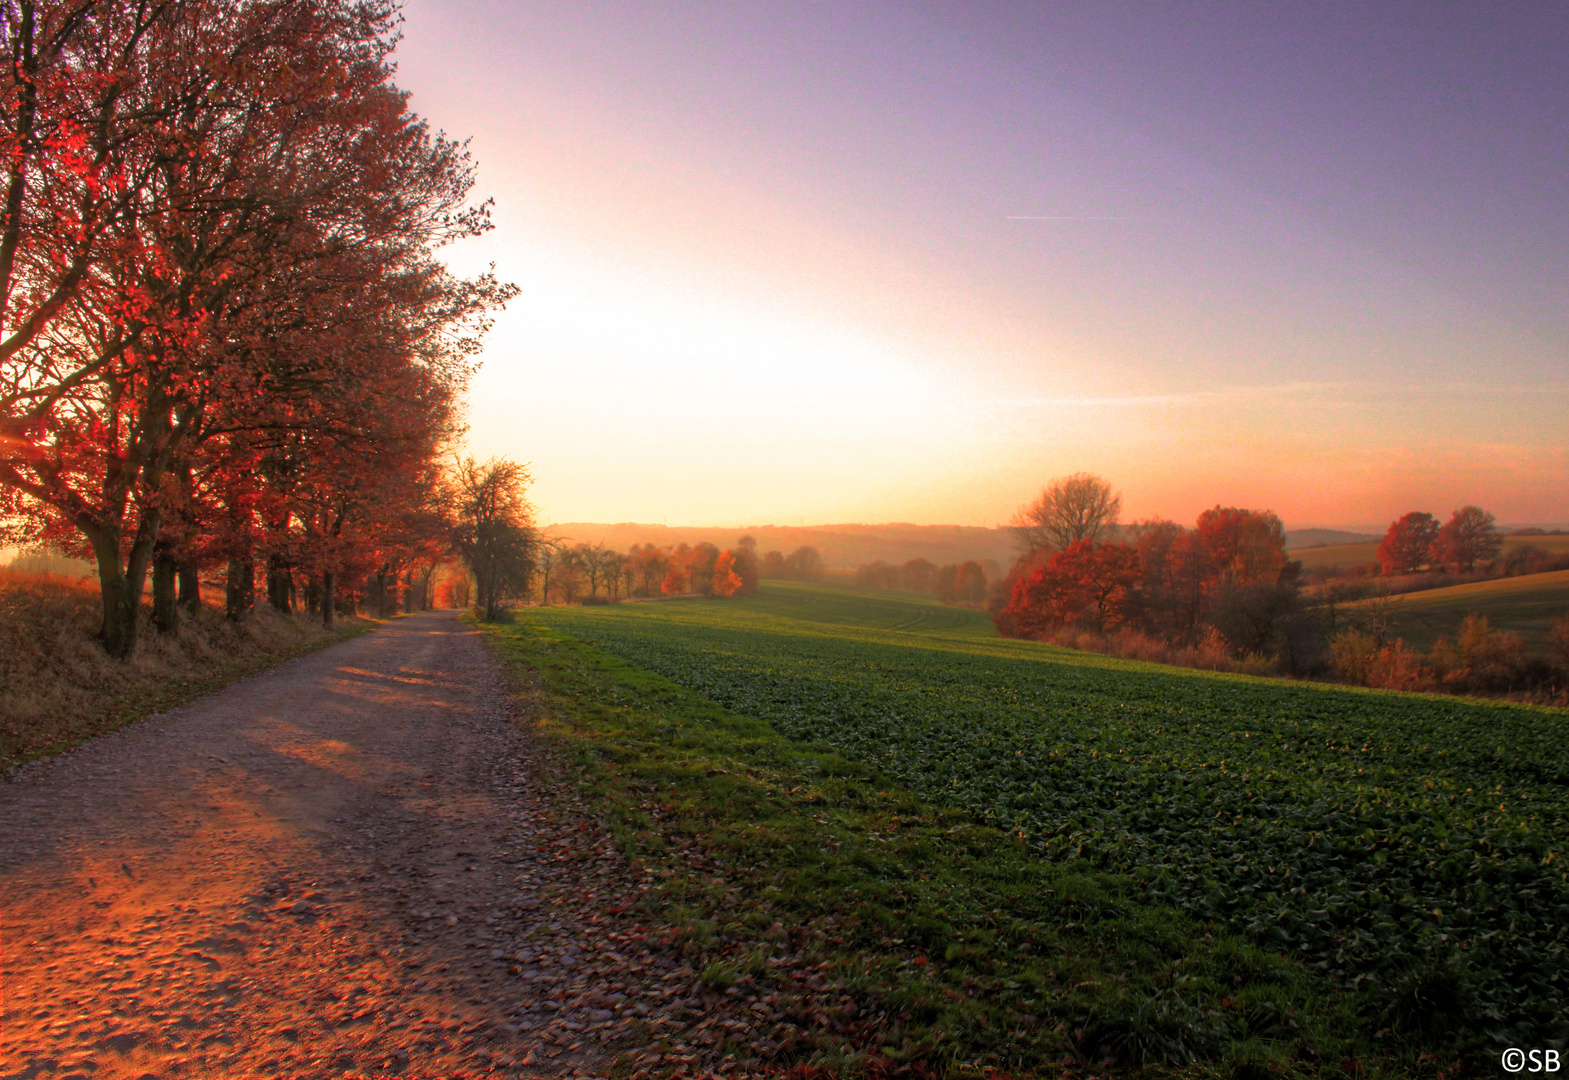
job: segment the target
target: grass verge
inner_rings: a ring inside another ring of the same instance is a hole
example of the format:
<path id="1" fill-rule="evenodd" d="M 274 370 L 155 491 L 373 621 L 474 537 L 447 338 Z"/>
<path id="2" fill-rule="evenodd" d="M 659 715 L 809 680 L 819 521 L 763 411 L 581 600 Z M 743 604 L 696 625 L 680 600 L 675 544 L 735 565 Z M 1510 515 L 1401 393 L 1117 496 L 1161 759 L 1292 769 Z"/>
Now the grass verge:
<path id="1" fill-rule="evenodd" d="M 923 801 L 875 770 L 818 745 L 785 739 L 764 722 L 740 715 L 526 615 L 487 631 L 535 709 L 543 733 L 571 753 L 588 796 L 603 812 L 633 864 L 658 882 L 646 901 L 704 981 L 717 990 L 746 979 L 769 991 L 744 1044 L 721 1042 L 711 1061 L 754 1062 L 795 1075 L 1086 1075 L 1104 1070 L 1172 1077 L 1436 1076 L 1455 1065 L 1414 1048 L 1367 1041 L 1354 998 L 1317 980 L 1301 964 L 1250 945 L 1180 911 L 1139 899 L 1133 879 L 1035 856 L 1018 839 L 959 810 Z"/>
<path id="2" fill-rule="evenodd" d="M 178 634 L 168 639 L 148 629 L 133 657 L 124 662 L 107 657 L 93 636 L 99 617 L 97 590 L 89 584 L 39 576 L 0 573 L 0 770 L 72 748 L 89 739 L 185 703 L 298 656 L 372 630 L 380 623 L 364 619 L 344 619 L 330 632 L 315 622 L 262 609 L 243 623 L 234 624 L 212 609 L 185 620 Z"/>

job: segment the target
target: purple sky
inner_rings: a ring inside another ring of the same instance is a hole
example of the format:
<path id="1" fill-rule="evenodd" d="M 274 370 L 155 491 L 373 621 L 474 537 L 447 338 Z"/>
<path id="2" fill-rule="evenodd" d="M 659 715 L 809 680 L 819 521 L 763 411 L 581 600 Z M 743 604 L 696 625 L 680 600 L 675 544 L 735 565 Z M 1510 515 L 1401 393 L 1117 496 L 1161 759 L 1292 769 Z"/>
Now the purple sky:
<path id="1" fill-rule="evenodd" d="M 417 109 L 453 135 L 473 136 L 483 192 L 497 197 L 497 231 L 453 256 L 461 267 L 492 262 L 526 291 L 498 324 L 473 403 L 474 447 L 534 461 L 541 509 L 551 518 L 737 524 L 815 520 L 1002 521 L 1050 476 L 1088 467 L 1124 488 L 1129 512 L 1187 518 L 1213 502 L 1275 507 L 1293 524 L 1381 525 L 1401 512 L 1479 502 L 1515 522 L 1569 519 L 1569 5 L 1310 4 L 1278 5 L 418 2 L 410 3 L 399 74 Z"/>

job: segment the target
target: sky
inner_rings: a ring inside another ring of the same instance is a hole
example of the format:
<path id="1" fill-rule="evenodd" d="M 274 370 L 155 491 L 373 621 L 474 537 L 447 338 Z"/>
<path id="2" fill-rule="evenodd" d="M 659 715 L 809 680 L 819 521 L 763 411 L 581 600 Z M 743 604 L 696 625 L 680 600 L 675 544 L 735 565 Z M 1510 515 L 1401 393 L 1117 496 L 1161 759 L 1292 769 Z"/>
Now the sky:
<path id="1" fill-rule="evenodd" d="M 470 139 L 480 196 L 494 199 L 494 230 L 446 251 L 458 272 L 495 271 L 522 289 L 490 333 L 470 398 L 470 450 L 530 462 L 541 520 L 727 525 L 894 521 L 997 525 L 1061 474 L 1097 471 L 1124 493 L 1124 517 L 1188 520 L 1215 503 L 1274 509 L 1291 526 L 1381 528 L 1404 511 L 1481 504 L 1509 524 L 1569 524 L 1569 64 L 1569 7 L 1559 3 L 970 3 L 635 0 L 408 0 L 397 65 L 412 108 L 454 138 Z"/>

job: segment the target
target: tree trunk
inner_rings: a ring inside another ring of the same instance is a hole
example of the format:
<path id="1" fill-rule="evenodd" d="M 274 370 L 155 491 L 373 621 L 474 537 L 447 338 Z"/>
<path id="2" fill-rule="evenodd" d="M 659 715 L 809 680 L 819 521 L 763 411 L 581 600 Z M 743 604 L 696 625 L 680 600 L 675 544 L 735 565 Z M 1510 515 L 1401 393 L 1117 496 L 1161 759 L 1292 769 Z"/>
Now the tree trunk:
<path id="1" fill-rule="evenodd" d="M 177 592 L 177 577 L 179 573 L 172 549 L 162 545 L 155 549 L 153 568 L 153 622 L 161 634 L 171 635 L 177 632 L 179 623 L 179 610 Z"/>
<path id="2" fill-rule="evenodd" d="M 197 566 L 193 563 L 179 566 L 177 574 L 178 578 L 178 603 L 189 613 L 193 614 L 201 612 L 200 584 Z"/>
<path id="3" fill-rule="evenodd" d="M 393 617 L 398 613 L 397 576 L 389 572 L 388 567 L 384 566 L 377 571 L 373 581 L 373 586 L 370 594 L 367 598 L 368 605 L 375 613 L 377 617 L 385 619 Z"/>
<path id="4" fill-rule="evenodd" d="M 290 568 L 281 556 L 275 553 L 268 556 L 267 565 L 267 593 L 269 605 L 278 611 L 287 614 L 293 612 L 294 585 Z"/>
<path id="5" fill-rule="evenodd" d="M 323 625 L 330 630 L 334 625 L 336 603 L 335 586 L 335 572 L 329 571 L 323 574 L 321 597 Z"/>
<path id="6" fill-rule="evenodd" d="M 479 568 L 474 573 L 476 607 L 480 608 L 489 619 L 490 601 L 487 578 L 483 571 L 483 559 L 476 559 L 476 564 Z"/>
<path id="7" fill-rule="evenodd" d="M 113 657 L 124 658 L 130 655 L 135 646 L 139 604 L 128 601 L 128 581 L 120 563 L 119 546 L 115 535 L 96 535 L 92 537 L 99 574 L 102 608 L 102 618 L 99 637 L 107 653 Z"/>
<path id="8" fill-rule="evenodd" d="M 225 596 L 226 616 L 231 621 L 239 622 L 254 610 L 255 600 L 255 563 L 251 555 L 230 558 L 227 568 Z"/>
<path id="9" fill-rule="evenodd" d="M 142 593 L 159 526 L 159 514 L 150 511 L 142 519 L 128 557 L 122 568 L 120 552 L 120 534 L 117 528 L 82 528 L 93 546 L 99 572 L 103 617 L 99 637 L 109 655 L 121 660 L 133 654 L 138 635 Z"/>

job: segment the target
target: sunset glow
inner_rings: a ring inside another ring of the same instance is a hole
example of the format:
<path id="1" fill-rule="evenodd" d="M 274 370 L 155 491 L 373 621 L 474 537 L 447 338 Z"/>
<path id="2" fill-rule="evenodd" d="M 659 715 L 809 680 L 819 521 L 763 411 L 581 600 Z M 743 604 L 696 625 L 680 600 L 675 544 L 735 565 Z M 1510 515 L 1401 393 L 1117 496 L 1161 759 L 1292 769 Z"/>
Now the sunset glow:
<path id="1" fill-rule="evenodd" d="M 12 1077 L 554 1077 L 677 1080 L 1032 1077 L 1451 1077 L 1554 1071 L 1569 1040 L 1569 878 L 1562 865 L 1569 760 L 1569 5 L 937 0 L 3 0 L 0 19 L 0 599 L 0 1075 Z"/>
<path id="2" fill-rule="evenodd" d="M 1502 71 L 1478 53 L 1445 61 L 1481 88 L 1469 104 L 1430 84 L 1414 53 L 1417 23 L 1367 28 L 1397 52 L 1384 86 L 1359 85 L 1370 48 L 1313 23 L 1243 24 L 1205 45 L 1203 17 L 1159 42 L 1118 11 L 1010 22 L 1003 7 L 979 6 L 967 17 L 881 5 L 731 9 L 702 5 L 411 4 L 398 75 L 416 109 L 448 132 L 472 134 L 482 193 L 496 198 L 496 230 L 450 253 L 464 272 L 489 264 L 523 288 L 490 335 L 470 405 L 473 448 L 533 462 L 536 499 L 546 519 L 735 524 L 838 520 L 1000 523 L 1049 476 L 1089 468 L 1122 487 L 1129 515 L 1186 518 L 1216 502 L 1274 507 L 1292 525 L 1380 526 L 1409 507 L 1484 502 L 1508 523 L 1569 521 L 1564 248 L 1544 241 L 1563 229 L 1562 188 L 1539 183 L 1553 165 L 1546 138 L 1511 113 Z M 1544 158 L 1509 170 L 1472 154 L 1482 144 Z M 1311 39 L 1278 72 L 1260 70 L 1293 34 Z M 1315 102 L 1292 97 L 1301 82 L 1353 82 Z M 1102 75 L 1067 56 L 1073 40 L 1101 50 Z M 1528 54 L 1512 59 L 1518 79 L 1554 78 Z M 1008 33 L 1042 46 L 1025 57 Z M 1279 108 L 1257 116 L 1249 94 Z"/>

